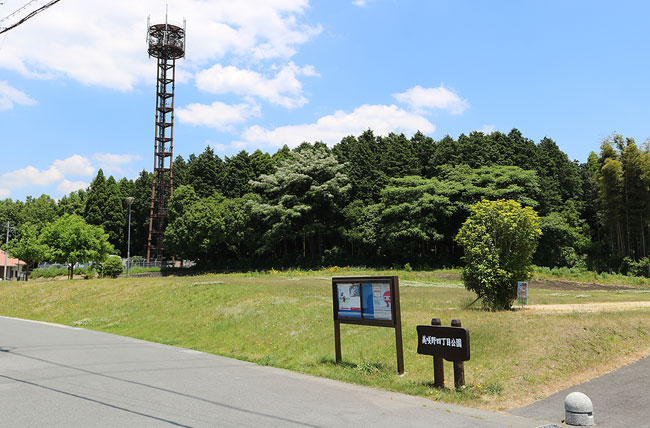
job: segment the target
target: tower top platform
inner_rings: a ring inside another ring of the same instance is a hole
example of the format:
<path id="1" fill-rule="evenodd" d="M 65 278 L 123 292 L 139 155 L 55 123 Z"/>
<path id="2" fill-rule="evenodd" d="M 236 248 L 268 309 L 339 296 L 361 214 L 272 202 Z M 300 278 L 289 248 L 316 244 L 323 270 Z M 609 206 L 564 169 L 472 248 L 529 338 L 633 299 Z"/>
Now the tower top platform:
<path id="1" fill-rule="evenodd" d="M 154 24 L 148 25 L 147 39 L 148 45 L 148 54 L 153 57 L 167 59 L 177 59 L 185 57 L 185 26 L 181 27 L 177 25 L 166 23 Z"/>

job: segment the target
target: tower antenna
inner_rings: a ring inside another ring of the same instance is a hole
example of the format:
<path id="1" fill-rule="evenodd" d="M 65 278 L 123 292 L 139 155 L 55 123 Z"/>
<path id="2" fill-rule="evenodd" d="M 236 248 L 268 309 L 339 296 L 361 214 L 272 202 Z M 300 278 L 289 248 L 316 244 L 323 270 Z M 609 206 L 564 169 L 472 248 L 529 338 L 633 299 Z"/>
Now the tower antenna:
<path id="1" fill-rule="evenodd" d="M 154 24 L 148 19 L 148 28 L 147 39 L 149 56 L 157 58 L 157 73 L 155 123 L 154 156 L 153 180 L 151 196 L 149 230 L 147 244 L 147 262 L 151 263 L 152 255 L 156 261 L 164 262 L 164 232 L 168 222 L 168 202 L 173 193 L 173 130 L 175 79 L 175 61 L 185 57 L 185 25 L 181 27 L 168 22 L 167 9 L 164 23 Z"/>

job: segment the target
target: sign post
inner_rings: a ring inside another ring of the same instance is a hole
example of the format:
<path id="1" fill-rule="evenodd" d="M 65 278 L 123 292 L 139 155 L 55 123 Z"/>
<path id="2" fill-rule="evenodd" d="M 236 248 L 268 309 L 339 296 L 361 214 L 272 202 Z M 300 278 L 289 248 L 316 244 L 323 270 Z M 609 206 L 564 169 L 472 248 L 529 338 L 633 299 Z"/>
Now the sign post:
<path id="1" fill-rule="evenodd" d="M 522 306 L 527 304 L 528 300 L 528 282 L 518 282 L 517 291 L 517 299 L 518 301 Z"/>
<path id="2" fill-rule="evenodd" d="M 444 370 L 443 359 L 454 362 L 454 382 L 457 389 L 465 385 L 464 366 L 464 361 L 470 360 L 470 351 L 469 332 L 466 328 L 462 328 L 460 320 L 452 320 L 452 327 L 442 327 L 439 319 L 434 318 L 431 325 L 420 325 L 416 327 L 418 334 L 418 343 L 417 354 L 430 355 L 434 357 L 434 386 L 438 388 L 444 388 Z"/>
<path id="3" fill-rule="evenodd" d="M 444 374 L 444 362 L 442 357 L 433 355 L 434 375 L 434 387 L 439 388 L 444 388 L 444 381 L 445 383 Z M 431 320 L 431 326 L 441 326 L 441 321 L 438 317 Z"/>
<path id="4" fill-rule="evenodd" d="M 336 362 L 340 362 L 342 358 L 341 349 L 340 324 L 366 325 L 393 328 L 395 332 L 397 367 L 399 375 L 404 373 L 403 349 L 401 326 L 401 317 L 399 293 L 399 281 L 397 276 L 381 276 L 377 277 L 336 277 L 332 279 L 334 330 Z"/>

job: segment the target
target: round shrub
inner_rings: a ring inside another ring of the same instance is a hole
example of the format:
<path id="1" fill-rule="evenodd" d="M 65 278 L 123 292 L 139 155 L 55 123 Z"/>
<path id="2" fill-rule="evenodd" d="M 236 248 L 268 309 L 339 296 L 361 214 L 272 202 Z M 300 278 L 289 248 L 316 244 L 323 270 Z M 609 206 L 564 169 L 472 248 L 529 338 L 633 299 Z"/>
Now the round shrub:
<path id="1" fill-rule="evenodd" d="M 461 274 L 466 288 L 476 293 L 491 310 L 509 309 L 516 296 L 517 282 L 531 279 L 533 271 L 532 260 L 541 231 L 539 218 L 532 208 L 521 206 L 518 202 L 511 200 L 488 201 L 484 200 L 470 207 L 470 215 L 455 239 L 463 246 L 465 265 Z"/>
<path id="2" fill-rule="evenodd" d="M 121 258 L 116 256 L 112 256 L 107 259 L 103 264 L 102 269 L 103 275 L 107 277 L 116 278 L 122 273 L 124 269 Z"/>

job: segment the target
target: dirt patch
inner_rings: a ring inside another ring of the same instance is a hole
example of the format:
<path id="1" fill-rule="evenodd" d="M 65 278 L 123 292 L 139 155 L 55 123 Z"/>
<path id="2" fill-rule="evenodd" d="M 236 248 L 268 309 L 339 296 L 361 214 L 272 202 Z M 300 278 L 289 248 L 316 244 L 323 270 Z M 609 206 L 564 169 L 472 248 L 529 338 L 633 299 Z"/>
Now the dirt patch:
<path id="1" fill-rule="evenodd" d="M 618 285 L 606 284 L 590 283 L 562 280 L 534 280 L 529 282 L 529 286 L 532 288 L 536 288 L 552 290 L 572 291 L 579 290 L 592 291 L 603 290 L 607 291 L 618 290 L 634 290 L 634 287 L 630 287 Z"/>
<path id="2" fill-rule="evenodd" d="M 530 305 L 521 310 L 528 312 L 559 312 L 563 313 L 578 312 L 611 312 L 633 310 L 646 308 L 650 308 L 650 301 L 640 301 L 638 302 L 606 302 L 596 303 L 574 304 L 560 304 L 538 305 Z"/>
<path id="3" fill-rule="evenodd" d="M 601 284 L 593 282 L 591 283 L 563 280 L 551 280 L 547 279 L 539 280 L 536 279 L 529 282 L 529 287 L 534 288 L 551 290 L 572 291 L 580 290 L 589 291 L 606 290 L 604 291 L 621 290 L 634 290 L 635 288 L 621 285 Z M 441 278 L 454 281 L 461 281 L 460 274 L 442 274 L 434 276 Z"/>

